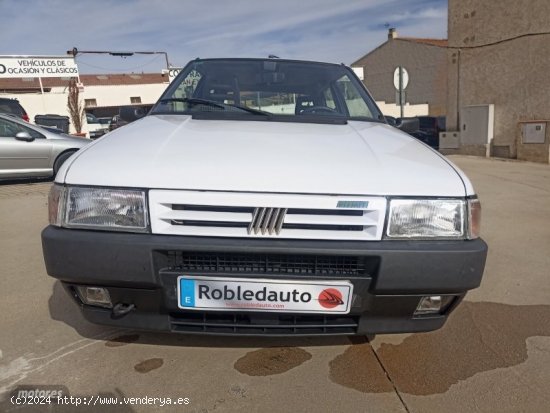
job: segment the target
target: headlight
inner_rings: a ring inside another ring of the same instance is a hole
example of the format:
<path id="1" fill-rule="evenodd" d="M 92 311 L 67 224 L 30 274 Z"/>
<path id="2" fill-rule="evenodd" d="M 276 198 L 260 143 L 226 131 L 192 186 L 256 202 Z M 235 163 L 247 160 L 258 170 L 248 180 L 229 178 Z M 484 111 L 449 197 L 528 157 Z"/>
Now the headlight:
<path id="1" fill-rule="evenodd" d="M 147 223 L 147 209 L 145 192 L 140 190 L 116 189 L 77 187 L 62 187 L 55 184 L 50 193 L 50 224 L 71 228 L 78 228 L 117 231 L 146 232 L 148 228 Z M 57 199 L 58 207 L 54 206 Z"/>
<path id="2" fill-rule="evenodd" d="M 435 238 L 458 239 L 462 239 L 466 237 L 465 230 L 466 204 L 465 200 L 455 199 L 391 199 L 389 209 L 389 220 L 386 234 L 387 238 L 416 239 L 431 239 Z"/>

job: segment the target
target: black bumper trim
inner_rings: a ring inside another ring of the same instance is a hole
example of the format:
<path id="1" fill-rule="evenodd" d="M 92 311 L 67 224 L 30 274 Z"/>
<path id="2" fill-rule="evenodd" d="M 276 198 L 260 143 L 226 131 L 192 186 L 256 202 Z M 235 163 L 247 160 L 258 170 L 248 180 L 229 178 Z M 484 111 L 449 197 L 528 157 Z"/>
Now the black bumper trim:
<path id="1" fill-rule="evenodd" d="M 195 328 L 189 328 L 191 325 L 174 324 L 169 314 L 142 312 L 134 311 L 121 318 L 114 318 L 109 310 L 93 307 L 80 305 L 84 318 L 90 322 L 96 324 L 136 330 L 168 332 L 188 334 L 242 336 L 304 336 L 335 335 L 356 335 L 425 332 L 431 331 L 441 328 L 447 319 L 447 315 L 419 318 L 401 317 L 373 316 L 366 313 L 361 316 L 353 317 L 358 319 L 358 324 L 350 323 L 340 326 L 328 327 L 313 324 L 310 329 L 305 325 L 300 328 L 267 328 L 267 325 L 251 326 L 247 328 L 217 325 L 212 328 L 207 328 L 203 325 L 196 324 Z"/>
<path id="2" fill-rule="evenodd" d="M 157 252 L 179 250 L 209 252 L 286 253 L 301 254 L 361 256 L 376 257 L 380 260 L 376 272 L 364 278 L 346 277 L 352 280 L 369 280 L 368 289 L 371 294 L 444 294 L 461 293 L 479 286 L 483 272 L 488 247 L 481 239 L 469 241 L 378 241 L 368 242 L 346 241 L 274 240 L 192 237 L 118 233 L 65 229 L 49 226 L 42 233 L 42 243 L 47 272 L 51 276 L 70 283 L 151 289 L 162 288 L 162 267 L 155 258 Z M 296 278 L 274 275 L 275 278 Z M 331 278 L 326 276 L 309 278 Z"/>

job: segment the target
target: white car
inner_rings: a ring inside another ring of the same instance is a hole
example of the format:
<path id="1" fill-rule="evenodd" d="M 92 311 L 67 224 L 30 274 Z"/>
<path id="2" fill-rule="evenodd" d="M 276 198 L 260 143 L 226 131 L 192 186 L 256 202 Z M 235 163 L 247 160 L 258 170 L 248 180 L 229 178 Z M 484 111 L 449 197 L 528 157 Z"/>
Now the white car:
<path id="1" fill-rule="evenodd" d="M 48 273 L 61 281 L 89 321 L 112 326 L 189 333 L 244 335 L 307 335 L 399 333 L 439 329 L 467 292 L 480 284 L 488 246 L 479 237 L 480 205 L 469 179 L 442 155 L 386 122 L 370 95 L 351 69 L 343 65 L 271 59 L 197 59 L 187 64 L 148 115 L 86 147 L 59 171 L 49 198 L 50 225 L 42 233 L 44 255 Z"/>
<path id="2" fill-rule="evenodd" d="M 102 136 L 108 132 L 110 123 L 106 123 L 98 118 L 92 113 L 86 113 L 86 120 L 89 137 L 91 139 L 96 139 Z"/>

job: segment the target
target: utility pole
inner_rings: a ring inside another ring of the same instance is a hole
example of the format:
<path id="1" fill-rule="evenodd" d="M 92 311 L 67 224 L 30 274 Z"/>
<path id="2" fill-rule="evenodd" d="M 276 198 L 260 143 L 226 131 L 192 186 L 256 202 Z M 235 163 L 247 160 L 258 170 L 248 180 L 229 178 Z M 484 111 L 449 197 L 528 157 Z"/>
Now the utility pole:
<path id="1" fill-rule="evenodd" d="M 403 67 L 399 65 L 399 87 L 400 107 L 400 117 L 403 118 L 404 116 L 404 103 L 403 94 L 404 90 L 403 83 Z"/>

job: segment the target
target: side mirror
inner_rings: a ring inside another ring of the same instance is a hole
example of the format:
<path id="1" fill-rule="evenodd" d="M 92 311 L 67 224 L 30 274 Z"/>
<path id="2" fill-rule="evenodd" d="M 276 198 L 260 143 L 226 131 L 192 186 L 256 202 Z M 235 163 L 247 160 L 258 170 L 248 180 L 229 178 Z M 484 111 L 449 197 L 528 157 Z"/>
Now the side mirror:
<path id="1" fill-rule="evenodd" d="M 31 142 L 35 140 L 35 138 L 31 136 L 28 132 L 19 132 L 15 135 L 15 139 L 18 140 L 22 141 Z"/>
<path id="2" fill-rule="evenodd" d="M 125 107 L 121 107 L 119 111 L 120 118 L 128 122 L 132 122 L 145 116 L 146 114 L 145 110 L 143 108 L 134 106 L 127 106 Z"/>
<path id="3" fill-rule="evenodd" d="M 418 130 L 419 128 L 419 119 L 415 117 L 411 117 L 413 118 L 398 118 L 396 121 L 396 127 L 404 132 L 409 133 L 409 134 Z"/>
<path id="4" fill-rule="evenodd" d="M 384 116 L 385 119 L 387 123 L 391 126 L 396 127 L 397 123 L 397 121 L 395 117 L 389 116 Z"/>

